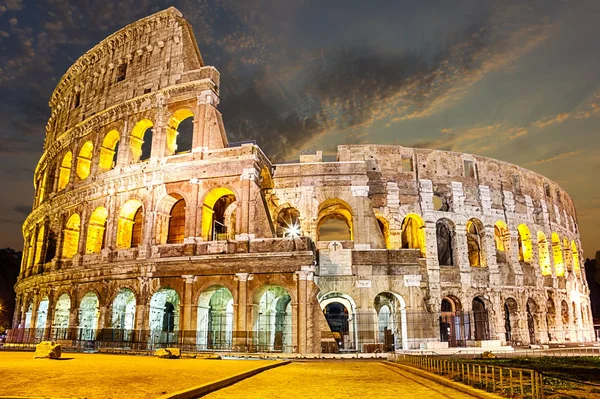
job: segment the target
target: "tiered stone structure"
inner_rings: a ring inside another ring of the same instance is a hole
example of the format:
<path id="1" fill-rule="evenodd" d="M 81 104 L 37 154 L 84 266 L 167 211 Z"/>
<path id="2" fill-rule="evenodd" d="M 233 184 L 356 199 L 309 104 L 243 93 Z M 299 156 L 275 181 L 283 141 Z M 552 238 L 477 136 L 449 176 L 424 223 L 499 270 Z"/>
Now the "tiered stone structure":
<path id="1" fill-rule="evenodd" d="M 274 351 L 296 352 L 396 350 L 429 347 L 581 342 L 593 340 L 592 319 L 574 205 L 568 194 L 549 179 L 515 165 L 479 156 L 442 151 L 378 145 L 338 146 L 337 161 L 324 163 L 321 152 L 303 153 L 298 163 L 274 165 L 256 144 L 229 145 L 219 110 L 219 72 L 203 62 L 191 28 L 176 9 L 170 8 L 123 28 L 87 52 L 66 72 L 51 97 L 44 151 L 34 174 L 35 198 L 32 211 L 22 227 L 25 241 L 22 269 L 17 286 L 17 305 L 11 339 L 15 341 L 53 339 L 121 343 L 123 347 L 148 347 L 163 343 L 186 345 L 197 350 Z M 183 124 L 192 121 L 186 140 Z"/>

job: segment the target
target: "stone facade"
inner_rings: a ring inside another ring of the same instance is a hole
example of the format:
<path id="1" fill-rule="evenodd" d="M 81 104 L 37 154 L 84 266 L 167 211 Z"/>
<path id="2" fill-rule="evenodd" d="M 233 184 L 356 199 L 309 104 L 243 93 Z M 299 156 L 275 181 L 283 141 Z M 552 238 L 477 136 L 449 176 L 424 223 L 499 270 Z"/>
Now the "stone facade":
<path id="1" fill-rule="evenodd" d="M 569 196 L 554 182 L 518 166 L 483 157 L 443 151 L 379 145 L 339 146 L 336 162 L 323 162 L 321 152 L 303 152 L 298 163 L 274 165 L 256 144 L 229 145 L 219 110 L 219 72 L 202 61 L 192 30 L 177 9 L 170 8 L 123 28 L 87 52 L 67 71 L 53 93 L 44 151 L 33 177 L 36 190 L 33 209 L 23 225 L 24 255 L 17 291 L 17 306 L 11 340 L 70 339 L 148 348 L 161 344 L 190 346 L 200 350 L 277 351 L 304 353 L 406 349 L 440 345 L 471 346 L 497 341 L 510 344 L 581 342 L 593 340 L 592 319 L 574 205 Z M 182 125 L 193 120 L 186 146 Z"/>

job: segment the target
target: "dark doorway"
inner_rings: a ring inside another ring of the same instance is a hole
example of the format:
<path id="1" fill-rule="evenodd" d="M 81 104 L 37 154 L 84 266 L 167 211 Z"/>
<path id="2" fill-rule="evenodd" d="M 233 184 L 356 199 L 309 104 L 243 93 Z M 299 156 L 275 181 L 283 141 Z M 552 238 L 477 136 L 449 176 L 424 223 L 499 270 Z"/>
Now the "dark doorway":
<path id="1" fill-rule="evenodd" d="M 346 349 L 345 340 L 350 338 L 349 329 L 349 316 L 348 309 L 342 303 L 334 302 L 327 305 L 324 310 L 324 314 L 330 329 L 338 346 L 338 349 Z"/>

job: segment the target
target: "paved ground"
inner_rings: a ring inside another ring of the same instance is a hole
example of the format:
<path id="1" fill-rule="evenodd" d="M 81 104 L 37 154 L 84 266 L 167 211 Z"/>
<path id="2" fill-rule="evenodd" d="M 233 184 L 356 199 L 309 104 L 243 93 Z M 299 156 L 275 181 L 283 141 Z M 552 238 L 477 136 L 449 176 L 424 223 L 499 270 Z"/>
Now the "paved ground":
<path id="1" fill-rule="evenodd" d="M 255 399 L 298 398 L 325 398 L 329 399 L 342 398 L 380 399 L 387 398 L 417 398 L 434 399 L 449 398 L 456 399 L 473 397 L 398 369 L 391 369 L 385 366 L 381 362 L 369 361 L 325 361 L 317 361 L 295 362 L 291 364 L 263 372 L 255 376 L 203 397 L 208 399 L 235 398 Z"/>
<path id="2" fill-rule="evenodd" d="M 62 398 L 124 398 L 138 399 L 155 398 L 163 394 L 177 391 L 238 374 L 274 362 L 261 360 L 234 360 L 162 359 L 144 356 L 70 353 L 63 353 L 62 360 L 34 359 L 33 352 L 8 352 L 0 351 L 0 396 L 32 396 Z"/>

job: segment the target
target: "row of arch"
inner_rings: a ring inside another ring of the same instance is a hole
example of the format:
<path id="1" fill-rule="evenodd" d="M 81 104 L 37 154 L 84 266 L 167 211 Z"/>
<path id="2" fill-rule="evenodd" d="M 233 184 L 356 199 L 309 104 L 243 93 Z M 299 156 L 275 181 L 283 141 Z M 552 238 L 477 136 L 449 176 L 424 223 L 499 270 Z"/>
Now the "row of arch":
<path id="1" fill-rule="evenodd" d="M 96 150 L 94 140 L 87 140 L 76 150 L 69 150 L 65 153 L 55 166 L 50 166 L 44 170 L 36 184 L 36 205 L 43 202 L 49 193 L 61 191 L 76 177 L 80 181 L 87 179 L 93 172 L 94 161 L 96 157 L 97 170 L 102 173 L 113 169 L 116 165 L 121 135 L 117 129 L 111 129 L 104 136 Z M 192 147 L 194 114 L 189 108 L 181 108 L 173 113 L 168 121 L 165 136 L 165 152 L 167 156 L 179 153 L 190 152 Z M 151 155 L 154 130 L 154 123 L 149 119 L 145 118 L 138 121 L 134 126 L 128 138 L 129 148 L 129 163 L 135 163 L 149 159 Z"/>

